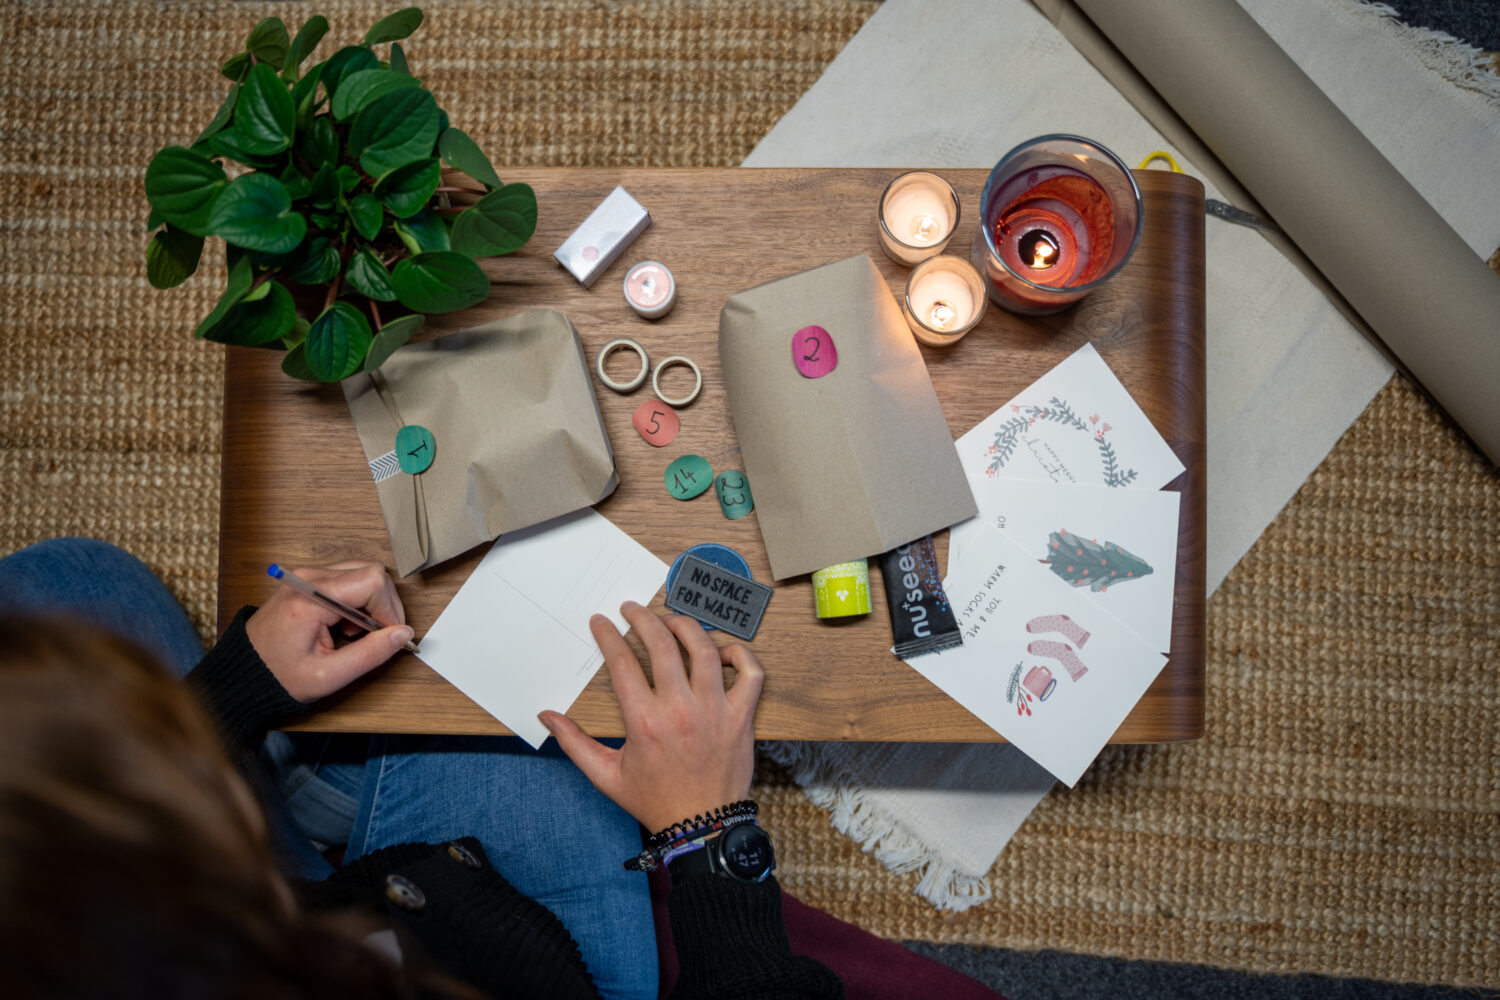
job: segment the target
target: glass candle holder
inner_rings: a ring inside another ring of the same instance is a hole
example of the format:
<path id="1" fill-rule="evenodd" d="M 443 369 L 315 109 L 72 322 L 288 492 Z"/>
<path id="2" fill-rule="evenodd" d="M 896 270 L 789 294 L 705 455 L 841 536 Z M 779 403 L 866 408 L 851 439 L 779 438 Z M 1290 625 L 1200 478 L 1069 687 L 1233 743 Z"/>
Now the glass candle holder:
<path id="1" fill-rule="evenodd" d="M 1128 261 L 1139 239 L 1142 221 L 1140 192 L 1130 171 L 1112 152 L 1092 140 L 1070 135 L 1046 135 L 1022 144 L 1006 154 L 990 173 L 982 195 L 980 224 L 971 257 L 984 277 L 990 298 L 1012 312 L 1031 315 L 1052 313 L 1071 305 L 1114 275 Z"/>
<path id="2" fill-rule="evenodd" d="M 958 225 L 960 211 L 958 198 L 951 185 L 938 175 L 923 171 L 909 171 L 894 178 L 882 194 L 879 204 L 879 235 L 883 250 L 894 261 L 909 266 L 919 263 L 942 252 Z"/>
<path id="3" fill-rule="evenodd" d="M 946 347 L 963 338 L 981 320 L 987 305 L 985 282 L 980 273 L 967 261 L 955 256 L 936 256 L 918 265 L 909 276 L 903 301 L 903 311 L 909 326 L 917 340 L 930 346 Z"/>

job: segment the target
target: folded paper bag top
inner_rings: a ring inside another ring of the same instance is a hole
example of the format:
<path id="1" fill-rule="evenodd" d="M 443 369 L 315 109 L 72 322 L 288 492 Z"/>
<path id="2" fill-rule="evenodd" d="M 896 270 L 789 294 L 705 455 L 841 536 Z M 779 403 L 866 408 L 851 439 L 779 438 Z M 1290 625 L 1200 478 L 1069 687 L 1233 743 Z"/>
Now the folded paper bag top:
<path id="1" fill-rule="evenodd" d="M 719 350 L 732 415 L 748 479 L 755 484 L 757 512 L 774 579 L 782 579 L 891 549 L 975 515 L 978 511 L 921 354 L 883 277 L 868 256 L 860 255 L 733 294 L 721 312 Z M 794 334 L 812 324 L 825 329 L 838 350 L 838 367 L 820 378 L 806 378 L 796 369 L 789 348 Z"/>
<path id="2" fill-rule="evenodd" d="M 399 576 L 434 565 L 507 533 L 595 504 L 613 492 L 619 481 L 609 440 L 592 386 L 583 347 L 571 322 L 559 311 L 544 308 L 401 348 L 374 375 L 360 374 L 341 383 L 367 460 L 388 454 L 402 425 L 417 424 L 430 430 L 436 449 L 433 464 L 419 475 L 396 474 L 376 484 Z"/>

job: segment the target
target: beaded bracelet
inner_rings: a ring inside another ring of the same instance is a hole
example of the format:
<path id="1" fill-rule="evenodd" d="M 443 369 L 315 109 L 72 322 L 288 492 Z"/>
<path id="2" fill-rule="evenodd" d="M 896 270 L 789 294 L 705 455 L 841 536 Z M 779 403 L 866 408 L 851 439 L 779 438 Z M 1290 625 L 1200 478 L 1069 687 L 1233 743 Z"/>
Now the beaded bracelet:
<path id="1" fill-rule="evenodd" d="M 681 849 L 694 842 L 700 847 L 702 841 L 728 827 L 745 822 L 754 822 L 759 807 L 753 800 L 742 800 L 717 808 L 707 815 L 701 814 L 674 824 L 650 836 L 644 849 L 636 856 L 625 860 L 622 865 L 626 870 L 650 872 L 665 864 L 664 855 L 686 853 Z"/>

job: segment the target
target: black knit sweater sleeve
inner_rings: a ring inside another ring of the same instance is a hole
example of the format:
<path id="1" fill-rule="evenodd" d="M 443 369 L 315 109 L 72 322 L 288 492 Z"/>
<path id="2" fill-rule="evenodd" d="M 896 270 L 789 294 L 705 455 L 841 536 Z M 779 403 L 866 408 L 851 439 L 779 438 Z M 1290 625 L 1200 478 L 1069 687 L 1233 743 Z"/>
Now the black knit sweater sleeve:
<path id="1" fill-rule="evenodd" d="M 186 677 L 186 682 L 200 702 L 211 712 L 219 727 L 226 746 L 237 752 L 253 751 L 263 740 L 268 731 L 306 710 L 305 706 L 290 695 L 266 666 L 248 638 L 244 624 L 257 607 L 247 606 L 239 611 L 217 643 Z"/>
<path id="2" fill-rule="evenodd" d="M 673 1000 L 693 1000 L 712 997 L 721 1000 L 793 1000 L 797 998 L 843 998 L 843 986 L 833 973 L 815 959 L 791 953 L 781 909 L 781 888 L 773 876 L 758 884 L 745 884 L 712 875 L 686 879 L 673 885 L 669 901 L 671 927 L 680 967 L 679 981 L 672 994 Z"/>

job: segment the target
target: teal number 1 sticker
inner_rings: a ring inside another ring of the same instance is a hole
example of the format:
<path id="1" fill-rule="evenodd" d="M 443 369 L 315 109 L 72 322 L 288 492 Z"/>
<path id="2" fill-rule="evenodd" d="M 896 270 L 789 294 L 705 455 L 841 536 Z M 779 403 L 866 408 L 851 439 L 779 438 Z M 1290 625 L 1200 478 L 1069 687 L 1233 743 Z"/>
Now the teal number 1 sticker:
<path id="1" fill-rule="evenodd" d="M 726 470 L 719 474 L 715 482 L 716 494 L 725 517 L 731 520 L 737 520 L 746 516 L 754 509 L 754 503 L 748 480 L 744 473 L 738 470 Z"/>
<path id="2" fill-rule="evenodd" d="M 435 450 L 435 438 L 425 427 L 413 424 L 404 426 L 397 432 L 395 450 L 398 464 L 401 471 L 413 475 L 419 474 L 427 470 L 433 462 Z"/>
<path id="3" fill-rule="evenodd" d="M 670 494 L 678 500 L 687 500 L 695 497 L 706 491 L 713 482 L 713 473 L 710 463 L 702 456 L 690 454 L 679 457 L 668 466 L 664 474 L 664 482 Z"/>

